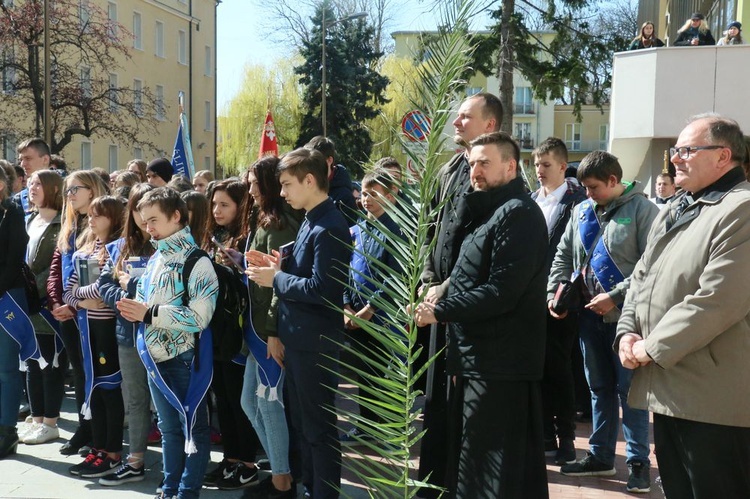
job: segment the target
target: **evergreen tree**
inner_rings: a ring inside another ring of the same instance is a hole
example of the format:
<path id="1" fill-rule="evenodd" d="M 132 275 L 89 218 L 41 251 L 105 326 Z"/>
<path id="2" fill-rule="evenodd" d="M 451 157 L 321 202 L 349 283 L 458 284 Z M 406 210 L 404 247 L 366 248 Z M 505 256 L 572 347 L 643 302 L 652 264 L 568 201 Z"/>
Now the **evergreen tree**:
<path id="1" fill-rule="evenodd" d="M 304 88 L 303 97 L 305 112 L 302 119 L 297 146 L 301 146 L 315 136 L 323 133 L 321 118 L 322 64 L 322 29 L 323 9 L 325 9 L 326 26 L 327 134 L 336 144 L 337 156 L 336 161 L 345 165 L 355 177 L 362 173 L 362 164 L 368 162 L 373 143 L 365 123 L 378 114 L 378 107 L 387 102 L 384 93 L 389 80 L 377 72 L 378 63 L 383 54 L 373 49 L 374 30 L 364 20 L 335 22 L 339 18 L 328 2 L 323 2 L 311 19 L 313 27 L 309 41 L 303 42 L 300 52 L 304 60 L 303 64 L 295 68 L 296 74 L 300 75 L 299 81 Z"/>

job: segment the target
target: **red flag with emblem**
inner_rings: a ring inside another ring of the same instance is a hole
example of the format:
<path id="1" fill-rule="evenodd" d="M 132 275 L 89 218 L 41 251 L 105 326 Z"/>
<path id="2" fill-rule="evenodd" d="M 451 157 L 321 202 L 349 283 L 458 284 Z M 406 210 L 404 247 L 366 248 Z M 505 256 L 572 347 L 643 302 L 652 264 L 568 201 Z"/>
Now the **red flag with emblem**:
<path id="1" fill-rule="evenodd" d="M 278 145 L 274 122 L 270 110 L 269 110 L 266 116 L 265 123 L 263 129 L 259 154 L 259 158 L 270 154 L 278 156 Z"/>

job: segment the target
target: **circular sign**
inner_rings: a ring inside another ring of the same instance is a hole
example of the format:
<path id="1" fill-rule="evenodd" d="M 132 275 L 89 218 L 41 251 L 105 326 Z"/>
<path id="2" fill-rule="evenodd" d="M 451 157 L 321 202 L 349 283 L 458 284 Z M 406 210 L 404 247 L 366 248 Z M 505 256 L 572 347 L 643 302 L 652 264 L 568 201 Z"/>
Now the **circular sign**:
<path id="1" fill-rule="evenodd" d="M 430 119 L 424 115 L 425 114 L 418 110 L 412 110 L 404 115 L 402 122 L 402 131 L 410 141 L 419 142 L 426 140 L 430 133 L 431 123 Z"/>

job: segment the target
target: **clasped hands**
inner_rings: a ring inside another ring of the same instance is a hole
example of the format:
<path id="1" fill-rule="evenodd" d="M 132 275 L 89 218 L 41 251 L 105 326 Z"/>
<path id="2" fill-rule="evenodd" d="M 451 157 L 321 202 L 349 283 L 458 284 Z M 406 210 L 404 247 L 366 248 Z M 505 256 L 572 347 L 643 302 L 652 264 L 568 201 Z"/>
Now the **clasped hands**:
<path id="1" fill-rule="evenodd" d="M 623 366 L 628 369 L 635 369 L 641 366 L 645 366 L 652 361 L 645 349 L 645 340 L 639 335 L 635 333 L 627 333 L 620 338 L 618 352 L 620 360 Z"/>
<path id="2" fill-rule="evenodd" d="M 260 286 L 265 287 L 272 287 L 275 274 L 280 271 L 280 255 L 278 251 L 273 250 L 271 255 L 255 250 L 249 250 L 245 255 L 247 266 L 245 273 L 251 280 Z"/>
<path id="3" fill-rule="evenodd" d="M 424 293 L 424 301 L 415 306 L 410 304 L 407 308 L 407 313 L 412 314 L 418 327 L 422 327 L 439 322 L 438 321 L 435 316 L 435 307 L 438 300 L 439 299 L 437 286 L 431 286 L 425 291 L 424 287 L 420 290 L 420 294 Z"/>

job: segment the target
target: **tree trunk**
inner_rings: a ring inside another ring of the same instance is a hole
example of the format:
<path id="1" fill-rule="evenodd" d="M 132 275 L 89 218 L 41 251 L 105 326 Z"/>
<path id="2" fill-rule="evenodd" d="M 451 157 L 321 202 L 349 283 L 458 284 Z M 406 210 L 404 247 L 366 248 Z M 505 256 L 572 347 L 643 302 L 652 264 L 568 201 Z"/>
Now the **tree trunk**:
<path id="1" fill-rule="evenodd" d="M 503 106 L 504 112 L 503 120 L 501 126 L 501 130 L 512 135 L 513 103 L 514 95 L 513 76 L 515 65 L 515 51 L 511 31 L 511 18 L 513 14 L 515 5 L 515 0 L 503 0 L 502 5 L 501 28 L 501 46 L 498 52 L 497 75 L 500 81 L 499 96 Z"/>

